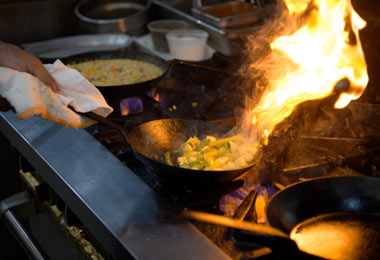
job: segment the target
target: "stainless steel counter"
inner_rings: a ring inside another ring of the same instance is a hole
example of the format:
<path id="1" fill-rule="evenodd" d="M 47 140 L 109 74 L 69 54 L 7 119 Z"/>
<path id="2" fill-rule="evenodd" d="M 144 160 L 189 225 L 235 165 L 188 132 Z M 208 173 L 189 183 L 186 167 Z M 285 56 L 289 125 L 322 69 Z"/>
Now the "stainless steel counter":
<path id="1" fill-rule="evenodd" d="M 218 248 L 190 223 L 174 224 L 164 224 L 156 220 L 156 215 L 163 211 L 159 204 L 156 194 L 140 179 L 111 153 L 107 150 L 84 129 L 76 130 L 52 123 L 37 117 L 23 121 L 19 120 L 13 112 L 1 112 L 0 117 L 0 130 L 9 140 L 16 149 L 28 160 L 41 176 L 65 202 L 85 225 L 90 232 L 115 260 L 131 256 L 136 259 L 230 259 L 225 253 Z"/>

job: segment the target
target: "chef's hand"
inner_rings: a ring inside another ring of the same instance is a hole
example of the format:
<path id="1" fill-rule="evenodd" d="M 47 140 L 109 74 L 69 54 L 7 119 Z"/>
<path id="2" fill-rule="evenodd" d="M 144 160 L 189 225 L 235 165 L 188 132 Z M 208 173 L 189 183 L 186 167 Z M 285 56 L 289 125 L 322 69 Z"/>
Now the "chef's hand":
<path id="1" fill-rule="evenodd" d="M 51 87 L 54 92 L 58 92 L 58 89 L 54 80 L 47 71 L 40 60 L 36 57 L 12 44 L 8 44 L 0 41 L 0 66 L 7 67 L 16 70 L 29 73 L 33 75 L 38 78 L 47 85 Z"/>
<path id="2" fill-rule="evenodd" d="M 29 53 L 12 44 L 8 44 L 0 41 L 0 66 L 9 68 L 23 72 L 26 72 L 31 74 L 38 78 L 48 86 L 55 92 L 59 92 L 54 80 L 47 71 L 40 60 L 36 57 Z M 0 97 L 0 111 L 8 111 L 11 107 L 9 103 L 4 99 Z"/>

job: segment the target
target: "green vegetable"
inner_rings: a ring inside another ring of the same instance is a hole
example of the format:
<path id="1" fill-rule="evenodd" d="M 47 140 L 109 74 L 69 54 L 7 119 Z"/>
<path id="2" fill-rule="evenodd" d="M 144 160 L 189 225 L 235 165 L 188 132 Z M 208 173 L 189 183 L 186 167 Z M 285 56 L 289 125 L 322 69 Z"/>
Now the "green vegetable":
<path id="1" fill-rule="evenodd" d="M 174 165 L 171 161 L 170 155 L 170 151 L 167 152 L 166 151 L 164 155 L 166 164 L 171 165 L 169 166 L 174 166 Z"/>
<path id="2" fill-rule="evenodd" d="M 208 170 L 212 171 L 236 169 L 243 168 L 247 166 L 255 159 L 257 151 L 258 144 L 248 145 L 244 139 L 239 135 L 218 139 L 213 136 L 207 136 L 201 141 L 195 136 L 190 138 L 177 150 L 173 150 L 173 155 L 177 155 L 176 163 L 179 167 L 200 170 Z M 170 159 L 170 152 L 165 152 L 165 160 L 169 165 L 173 165 Z"/>
<path id="3" fill-rule="evenodd" d="M 199 105 L 198 104 L 197 102 L 192 102 L 192 107 L 195 108 Z"/>

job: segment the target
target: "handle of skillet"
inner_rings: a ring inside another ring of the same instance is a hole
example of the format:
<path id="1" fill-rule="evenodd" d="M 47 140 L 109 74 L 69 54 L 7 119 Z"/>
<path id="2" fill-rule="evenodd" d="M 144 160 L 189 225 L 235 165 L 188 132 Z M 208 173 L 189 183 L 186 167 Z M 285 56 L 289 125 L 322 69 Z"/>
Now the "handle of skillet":
<path id="1" fill-rule="evenodd" d="M 92 112 L 87 112 L 85 113 L 81 113 L 81 114 L 99 122 L 114 129 L 119 131 L 127 142 L 129 143 L 128 136 L 126 131 L 123 126 L 120 125 L 104 117 L 98 115 Z"/>

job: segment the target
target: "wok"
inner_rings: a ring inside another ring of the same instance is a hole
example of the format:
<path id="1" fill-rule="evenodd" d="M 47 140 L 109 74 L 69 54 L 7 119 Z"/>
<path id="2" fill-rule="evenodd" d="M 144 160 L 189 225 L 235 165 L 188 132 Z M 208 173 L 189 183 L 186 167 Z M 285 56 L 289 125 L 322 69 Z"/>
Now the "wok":
<path id="1" fill-rule="evenodd" d="M 270 201 L 267 207 L 267 218 L 270 225 L 262 225 L 244 221 L 240 221 L 217 215 L 193 211 L 185 211 L 181 213 L 180 217 L 236 228 L 234 236 L 236 240 L 248 245 L 257 246 L 257 245 L 268 246 L 298 258 L 356 259 L 380 259 L 380 178 L 368 177 L 325 177 L 295 184 L 277 193 Z M 178 215 L 170 216 L 161 217 L 161 219 L 178 217 Z"/>
<path id="2" fill-rule="evenodd" d="M 214 171 L 210 171 L 196 170 L 171 166 L 165 163 L 164 153 L 176 149 L 182 144 L 186 142 L 188 138 L 195 136 L 201 139 L 207 135 L 222 136 L 228 132 L 230 128 L 212 122 L 192 119 L 162 119 L 150 121 L 142 124 L 134 128 L 130 133 L 126 133 L 124 127 L 107 119 L 103 118 L 92 113 L 86 113 L 86 115 L 96 120 L 119 130 L 124 136 L 130 145 L 136 158 L 149 167 L 153 169 L 155 173 L 164 178 L 169 182 L 193 185 L 198 185 L 214 183 L 220 183 L 230 181 L 244 174 L 257 163 L 260 158 L 261 153 L 259 151 L 257 159 L 246 167 L 232 170 Z"/>

